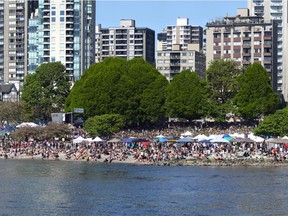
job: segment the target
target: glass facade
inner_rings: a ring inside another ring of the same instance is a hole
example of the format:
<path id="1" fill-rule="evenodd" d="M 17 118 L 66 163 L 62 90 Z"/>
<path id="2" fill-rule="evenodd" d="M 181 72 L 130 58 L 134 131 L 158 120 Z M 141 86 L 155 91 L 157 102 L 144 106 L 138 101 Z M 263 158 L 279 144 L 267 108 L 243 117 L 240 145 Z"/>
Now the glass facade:
<path id="1" fill-rule="evenodd" d="M 28 72 L 31 73 L 42 63 L 60 61 L 65 66 L 71 82 L 79 79 L 83 73 L 91 64 L 95 63 L 95 47 L 94 43 L 89 43 L 95 39 L 95 0 L 82 1 L 78 0 L 48 1 L 50 0 L 39 0 L 38 12 L 37 16 L 29 20 L 29 31 L 28 48 L 29 52 L 28 65 Z"/>

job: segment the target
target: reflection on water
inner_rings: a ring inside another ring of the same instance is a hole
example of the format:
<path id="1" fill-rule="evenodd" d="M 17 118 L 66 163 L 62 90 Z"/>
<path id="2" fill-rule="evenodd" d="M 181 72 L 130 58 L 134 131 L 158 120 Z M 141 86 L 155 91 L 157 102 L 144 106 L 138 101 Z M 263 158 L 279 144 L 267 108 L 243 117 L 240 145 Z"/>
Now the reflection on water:
<path id="1" fill-rule="evenodd" d="M 288 215 L 287 201 L 288 195 L 286 189 L 287 185 L 288 167 L 165 167 L 139 166 L 120 164 L 97 164 L 82 162 L 15 160 L 0 160 L 0 215 Z"/>

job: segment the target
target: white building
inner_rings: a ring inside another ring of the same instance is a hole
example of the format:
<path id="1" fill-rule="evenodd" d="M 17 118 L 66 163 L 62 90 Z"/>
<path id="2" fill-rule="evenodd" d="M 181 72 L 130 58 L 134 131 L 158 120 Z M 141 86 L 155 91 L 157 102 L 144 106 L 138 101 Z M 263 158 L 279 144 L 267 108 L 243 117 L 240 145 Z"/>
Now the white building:
<path id="1" fill-rule="evenodd" d="M 99 62 L 106 58 L 111 57 L 120 57 L 124 58 L 128 60 L 137 57 L 141 57 L 149 63 L 154 65 L 155 61 L 155 32 L 149 28 L 143 27 L 135 27 L 135 20 L 127 19 L 121 19 L 120 22 L 120 27 L 114 27 L 104 28 L 100 25 L 96 25 L 96 46 L 95 44 L 96 52 L 96 62 Z"/>

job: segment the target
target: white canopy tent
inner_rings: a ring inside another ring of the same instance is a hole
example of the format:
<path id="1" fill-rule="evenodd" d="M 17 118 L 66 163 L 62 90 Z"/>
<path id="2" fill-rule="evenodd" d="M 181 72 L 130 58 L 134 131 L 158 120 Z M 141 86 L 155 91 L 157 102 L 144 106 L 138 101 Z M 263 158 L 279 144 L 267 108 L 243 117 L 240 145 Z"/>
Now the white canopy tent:
<path id="1" fill-rule="evenodd" d="M 94 138 L 93 141 L 94 142 L 102 142 L 103 140 L 99 137 L 98 136 Z"/>
<path id="2" fill-rule="evenodd" d="M 73 143 L 80 143 L 86 140 L 81 136 L 80 136 L 75 139 L 73 139 Z"/>
<path id="3" fill-rule="evenodd" d="M 201 134 L 200 134 L 194 137 L 193 138 L 193 139 L 200 140 L 205 140 L 209 138 L 205 135 Z"/>
<path id="4" fill-rule="evenodd" d="M 29 127 L 35 127 L 40 126 L 32 122 L 24 122 L 16 126 L 16 128 Z"/>

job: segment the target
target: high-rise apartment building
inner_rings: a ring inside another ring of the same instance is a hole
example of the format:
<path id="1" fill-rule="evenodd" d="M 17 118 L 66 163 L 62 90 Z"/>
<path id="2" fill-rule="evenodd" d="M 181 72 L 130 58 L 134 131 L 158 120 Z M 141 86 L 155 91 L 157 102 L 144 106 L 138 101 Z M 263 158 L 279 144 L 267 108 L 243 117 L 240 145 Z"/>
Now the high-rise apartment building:
<path id="1" fill-rule="evenodd" d="M 288 50 L 288 21 L 287 23 L 288 15 L 288 11 L 287 0 L 248 0 L 248 7 L 251 12 L 251 15 L 263 16 L 265 22 L 271 22 L 272 20 L 277 23 L 278 27 L 278 33 L 277 38 L 278 36 L 277 53 L 277 91 L 283 95 L 286 102 L 288 99 L 288 54 L 287 56 Z"/>
<path id="2" fill-rule="evenodd" d="M 234 59 L 238 65 L 244 68 L 255 62 L 260 62 L 270 75 L 274 91 L 277 91 L 277 22 L 264 22 L 263 17 L 249 16 L 249 9 L 238 9 L 238 15 L 233 17 L 226 17 L 222 20 L 217 20 L 207 23 L 206 36 L 206 67 L 208 68 L 211 61 L 223 58 L 224 59 Z"/>
<path id="3" fill-rule="evenodd" d="M 28 32 L 28 73 L 33 73 L 38 66 L 42 63 L 59 61 L 66 67 L 66 71 L 69 75 L 69 78 L 72 82 L 79 79 L 83 73 L 91 64 L 95 63 L 95 0 L 87 0 L 83 1 L 77 0 L 38 0 L 38 8 L 30 14 Z"/>
<path id="4" fill-rule="evenodd" d="M 198 75 L 203 76 L 203 72 L 206 70 L 205 63 L 205 56 L 202 52 L 203 44 L 203 31 L 202 27 L 189 25 L 189 18 L 177 18 L 177 25 L 168 25 L 162 32 L 157 35 L 156 65 L 156 67 L 169 81 L 173 79 L 174 76 L 178 74 L 182 71 L 187 69 L 198 73 Z"/>
<path id="5" fill-rule="evenodd" d="M 27 20 L 28 14 L 34 10 L 37 6 L 37 2 L 33 1 L 15 0 L 0 0 L 0 84 L 7 83 L 14 83 L 19 91 L 19 84 L 23 83 L 27 65 Z"/>
<path id="6" fill-rule="evenodd" d="M 148 28 L 144 27 L 135 27 L 135 20 L 126 19 L 122 19 L 120 22 L 120 27 L 116 27 L 102 28 L 100 24 L 96 26 L 96 62 L 99 62 L 106 58 L 111 57 L 121 57 L 127 59 L 132 59 L 136 57 L 141 57 L 149 63 L 154 65 L 155 61 L 155 32 Z"/>

